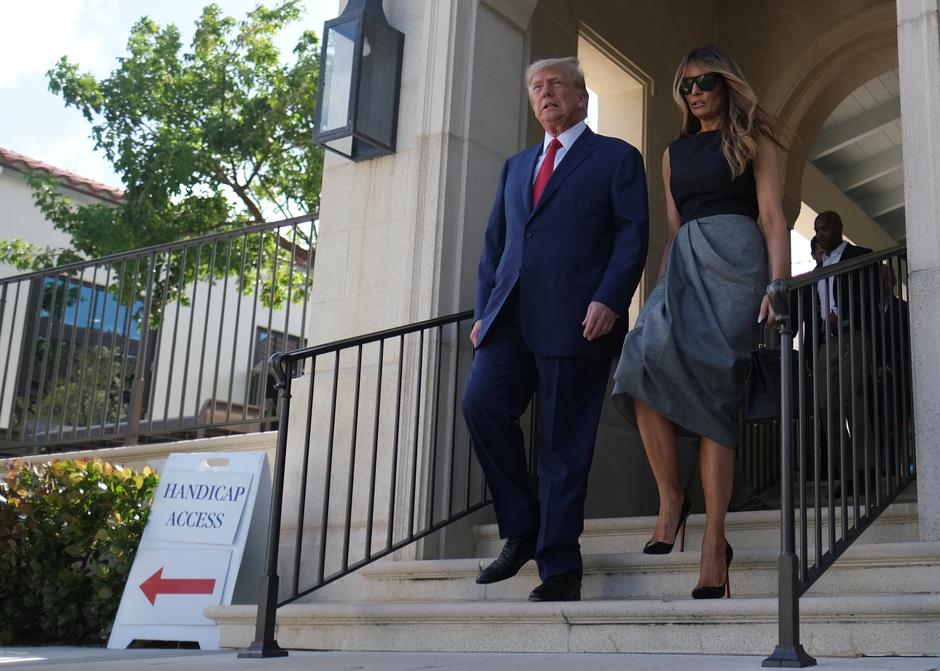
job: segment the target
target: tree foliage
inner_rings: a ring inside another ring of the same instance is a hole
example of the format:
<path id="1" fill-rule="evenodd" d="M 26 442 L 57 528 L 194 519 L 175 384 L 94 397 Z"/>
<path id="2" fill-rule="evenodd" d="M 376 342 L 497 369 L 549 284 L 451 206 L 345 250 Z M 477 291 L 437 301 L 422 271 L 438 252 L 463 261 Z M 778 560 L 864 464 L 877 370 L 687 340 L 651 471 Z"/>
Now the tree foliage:
<path id="1" fill-rule="evenodd" d="M 32 181 L 36 203 L 53 225 L 71 236 L 74 253 L 94 257 L 197 236 L 241 225 L 318 211 L 323 151 L 312 143 L 312 129 L 318 73 L 317 36 L 305 30 L 293 50 L 293 63 L 285 64 L 273 40 L 280 30 L 303 15 L 299 0 L 289 0 L 271 8 L 260 5 L 240 21 L 224 15 L 216 4 L 203 8 L 190 47 L 185 49 L 175 25 L 160 26 L 145 16 L 133 26 L 127 45 L 128 53 L 109 76 L 100 81 L 64 56 L 48 73 L 49 88 L 89 121 L 96 150 L 102 151 L 123 181 L 124 196 L 122 204 L 78 204 L 65 197 L 55 182 L 37 175 Z M 68 254 L 21 246 L 0 248 L 0 259 L 24 267 L 42 267 L 72 259 Z"/>
<path id="2" fill-rule="evenodd" d="M 80 258 L 73 250 L 50 247 L 43 247 L 18 239 L 11 240 L 0 240 L 0 260 L 22 271 L 27 271 L 51 267 L 65 264 L 80 260 Z"/>

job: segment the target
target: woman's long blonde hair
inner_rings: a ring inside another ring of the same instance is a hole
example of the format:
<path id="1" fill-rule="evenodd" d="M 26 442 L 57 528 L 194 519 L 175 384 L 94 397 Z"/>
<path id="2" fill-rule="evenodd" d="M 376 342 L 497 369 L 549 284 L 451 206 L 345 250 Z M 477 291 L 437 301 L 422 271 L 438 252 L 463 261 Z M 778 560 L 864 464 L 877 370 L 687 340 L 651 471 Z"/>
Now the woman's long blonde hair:
<path id="1" fill-rule="evenodd" d="M 679 84 L 690 62 L 696 62 L 709 72 L 715 72 L 721 75 L 727 99 L 726 117 L 722 126 L 722 145 L 723 153 L 732 173 L 732 178 L 736 178 L 744 172 L 748 164 L 757 154 L 760 135 L 766 136 L 779 147 L 783 148 L 783 143 L 778 139 L 769 116 L 760 108 L 757 97 L 736 63 L 723 49 L 714 45 L 692 48 L 682 59 L 677 69 L 672 90 L 674 99 L 680 110 L 681 120 L 680 135 L 691 135 L 700 131 L 702 125 L 692 113 L 684 97 L 678 91 Z"/>

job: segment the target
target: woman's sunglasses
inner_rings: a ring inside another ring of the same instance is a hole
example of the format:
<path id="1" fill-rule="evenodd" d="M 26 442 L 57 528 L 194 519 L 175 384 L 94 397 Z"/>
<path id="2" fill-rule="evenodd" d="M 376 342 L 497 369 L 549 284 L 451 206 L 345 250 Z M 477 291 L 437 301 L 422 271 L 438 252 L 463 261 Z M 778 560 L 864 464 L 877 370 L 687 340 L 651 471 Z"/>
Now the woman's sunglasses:
<path id="1" fill-rule="evenodd" d="M 722 76 L 716 72 L 709 72 L 693 77 L 684 77 L 680 79 L 678 86 L 678 91 L 681 95 L 686 96 L 691 94 L 693 89 L 693 85 L 697 85 L 701 91 L 705 92 L 713 90 Z"/>

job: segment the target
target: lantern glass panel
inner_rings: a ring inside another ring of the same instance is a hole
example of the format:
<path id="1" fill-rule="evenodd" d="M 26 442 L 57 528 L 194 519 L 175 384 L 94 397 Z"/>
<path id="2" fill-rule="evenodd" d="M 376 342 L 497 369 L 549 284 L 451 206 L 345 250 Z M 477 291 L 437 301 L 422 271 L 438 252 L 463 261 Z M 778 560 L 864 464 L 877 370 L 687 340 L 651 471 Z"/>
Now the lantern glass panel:
<path id="1" fill-rule="evenodd" d="M 317 133 L 348 127 L 350 119 L 350 96 L 355 46 L 357 21 L 351 21 L 330 27 L 328 33 L 323 70 L 320 74 L 324 87 L 322 96 L 320 121 Z"/>
<path id="2" fill-rule="evenodd" d="M 347 157 L 353 156 L 354 142 L 354 138 L 350 135 L 348 135 L 331 141 L 325 142 L 324 145 L 337 152 Z"/>
<path id="3" fill-rule="evenodd" d="M 364 34 L 356 127 L 358 132 L 384 145 L 392 146 L 394 142 L 396 115 L 393 109 L 397 102 L 400 33 L 389 27 L 367 20 L 364 26 Z"/>

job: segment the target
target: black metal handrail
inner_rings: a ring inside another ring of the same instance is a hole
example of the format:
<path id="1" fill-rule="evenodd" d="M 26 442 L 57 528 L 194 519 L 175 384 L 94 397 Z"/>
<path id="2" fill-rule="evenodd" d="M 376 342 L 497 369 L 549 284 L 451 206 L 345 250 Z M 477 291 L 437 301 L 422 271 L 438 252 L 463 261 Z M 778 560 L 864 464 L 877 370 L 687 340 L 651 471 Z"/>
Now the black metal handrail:
<path id="1" fill-rule="evenodd" d="M 451 525 L 490 504 L 483 475 L 470 448 L 467 431 L 457 406 L 472 357 L 469 335 L 473 312 L 468 311 L 272 356 L 272 366 L 278 378 L 279 422 L 265 567 L 259 595 L 255 640 L 240 656 L 256 658 L 286 655 L 274 636 L 277 609 L 321 589 L 371 563 Z M 758 490 L 773 485 L 779 475 L 769 456 L 775 434 L 772 428 L 743 426 L 741 470 Z M 533 402 L 519 423 L 527 429 L 527 464 L 534 480 L 536 469 L 535 421 L 538 414 Z M 358 555 L 351 557 L 352 507 L 357 499 L 369 502 L 358 513 L 366 518 Z M 387 519 L 376 522 L 376 487 L 380 477 L 389 483 L 383 494 Z M 355 471 L 362 436 L 370 442 L 360 482 Z M 338 439 L 338 407 L 351 412 L 342 419 L 346 426 L 345 440 Z M 402 506 L 407 522 L 396 532 L 393 526 Z M 285 516 L 284 497 L 291 491 L 296 500 Z M 403 408 L 403 386 L 409 387 L 412 404 Z M 292 410 L 306 413 L 300 421 L 291 420 Z M 403 465 L 406 471 L 402 488 L 397 487 Z M 285 524 L 294 524 L 294 534 L 284 532 Z M 383 452 L 385 469 L 376 467 Z M 313 502 L 321 507 L 312 513 L 308 506 Z M 281 575 L 288 576 L 286 588 L 282 586 Z M 363 389 L 372 390 L 364 402 Z M 327 569 L 332 551 L 333 568 Z M 395 383 L 389 395 L 387 382 Z M 302 397 L 295 399 L 298 384 Z M 365 430 L 360 417 L 367 417 Z"/>
<path id="2" fill-rule="evenodd" d="M 899 247 L 837 264 L 790 281 L 775 281 L 767 288 L 780 324 L 781 389 L 780 436 L 781 458 L 781 552 L 779 562 L 779 641 L 773 653 L 762 664 L 766 667 L 802 667 L 816 664 L 800 643 L 799 599 L 875 520 L 915 477 L 914 437 L 910 395 L 911 371 L 906 248 Z M 800 344 L 793 367 L 793 341 Z"/>
<path id="3" fill-rule="evenodd" d="M 5 364 L 0 380 L 0 457 L 146 441 L 171 440 L 223 433 L 243 433 L 271 429 L 277 420 L 273 380 L 267 360 L 274 351 L 305 346 L 314 251 L 314 214 L 270 223 L 264 223 L 0 279 L 0 359 Z"/>
<path id="4" fill-rule="evenodd" d="M 135 249 L 128 252 L 120 252 L 85 261 L 79 261 L 58 265 L 53 268 L 32 271 L 18 274 L 13 278 L 6 279 L 27 280 L 46 276 L 51 271 L 66 273 L 85 269 L 89 264 L 102 265 L 114 264 L 125 260 L 126 258 L 172 251 L 178 251 L 197 243 L 207 244 L 218 241 L 225 241 L 234 235 L 239 236 L 268 231 L 274 228 L 281 228 L 315 221 L 319 216 L 314 213 L 271 222 L 256 223 L 184 240 L 157 244 Z"/>
<path id="5" fill-rule="evenodd" d="M 262 577 L 254 642 L 240 657 L 267 657 L 287 654 L 275 641 L 274 628 L 277 608 L 307 596 L 371 563 L 443 529 L 490 504 L 483 475 L 470 449 L 469 438 L 459 412 L 459 397 L 473 356 L 469 336 L 473 313 L 469 311 L 273 356 L 271 363 L 277 375 L 280 413 L 265 571 Z M 534 411 L 531 407 L 521 423 L 528 428 L 530 461 L 532 456 Z M 306 413 L 299 422 L 291 419 L 291 409 Z M 284 493 L 292 493 L 296 500 L 285 509 Z M 294 525 L 293 534 L 283 533 L 284 525 Z M 353 540 L 354 528 L 361 529 L 359 538 Z M 281 575 L 288 577 L 282 588 Z"/>
<path id="6" fill-rule="evenodd" d="M 780 466 L 778 456 L 779 452 L 780 426 L 779 422 L 748 423 L 742 417 L 739 426 L 740 436 L 735 452 L 736 472 L 745 478 L 749 486 L 752 497 L 760 497 L 766 493 L 769 496 L 780 481 Z"/>

